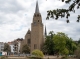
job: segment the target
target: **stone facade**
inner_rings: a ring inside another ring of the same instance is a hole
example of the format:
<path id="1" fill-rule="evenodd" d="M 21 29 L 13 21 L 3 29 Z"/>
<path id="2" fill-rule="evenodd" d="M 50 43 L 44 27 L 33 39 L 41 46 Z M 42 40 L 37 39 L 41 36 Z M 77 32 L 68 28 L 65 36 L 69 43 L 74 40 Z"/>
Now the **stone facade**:
<path id="1" fill-rule="evenodd" d="M 31 53 L 34 49 L 39 49 L 40 50 L 42 45 L 44 42 L 43 30 L 43 26 L 41 14 L 40 15 L 38 4 L 38 0 L 36 3 L 36 7 L 35 12 L 33 16 L 33 20 L 31 24 L 31 32 L 29 29 L 25 36 L 25 38 L 22 42 L 22 47 L 25 43 L 26 44 L 29 46 L 30 50 Z"/>

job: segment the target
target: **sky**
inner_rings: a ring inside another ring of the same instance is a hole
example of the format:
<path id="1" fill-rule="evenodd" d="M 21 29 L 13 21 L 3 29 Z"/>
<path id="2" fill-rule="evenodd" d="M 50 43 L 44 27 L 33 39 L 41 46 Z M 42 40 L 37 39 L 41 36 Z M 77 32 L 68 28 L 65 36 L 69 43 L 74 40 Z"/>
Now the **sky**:
<path id="1" fill-rule="evenodd" d="M 36 0 L 0 0 L 0 42 L 9 42 L 14 40 L 18 38 L 24 38 L 26 33 L 27 33 L 28 29 L 31 29 L 31 24 L 33 20 L 33 16 L 35 12 L 36 2 Z M 42 16 L 42 20 L 44 25 L 44 29 L 46 24 L 47 33 L 51 32 L 49 31 L 54 31 L 54 33 L 61 32 L 62 32 L 66 34 L 74 40 L 78 40 L 80 37 L 80 22 L 78 23 L 76 22 L 77 18 L 77 15 L 80 14 L 80 12 L 79 12 L 80 10 L 77 10 L 75 13 L 71 13 L 71 17 L 69 17 L 70 21 L 70 23 L 66 23 L 66 18 L 59 18 L 58 20 L 52 19 L 51 18 L 48 20 L 46 20 L 47 15 L 47 11 L 50 10 L 56 9 L 59 8 L 69 8 L 67 7 L 69 6 L 64 3 L 58 0 L 38 0 L 39 8 L 39 10 Z"/>

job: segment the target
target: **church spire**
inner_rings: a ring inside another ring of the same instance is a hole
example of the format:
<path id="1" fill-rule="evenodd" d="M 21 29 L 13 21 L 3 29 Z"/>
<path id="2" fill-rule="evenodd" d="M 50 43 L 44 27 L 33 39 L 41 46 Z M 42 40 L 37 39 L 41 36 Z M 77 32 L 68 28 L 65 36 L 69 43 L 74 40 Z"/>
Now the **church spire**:
<path id="1" fill-rule="evenodd" d="M 39 13 L 38 1 L 38 0 L 36 2 L 36 6 L 35 13 Z"/>
<path id="2" fill-rule="evenodd" d="M 47 36 L 46 25 L 45 27 L 45 36 Z"/>

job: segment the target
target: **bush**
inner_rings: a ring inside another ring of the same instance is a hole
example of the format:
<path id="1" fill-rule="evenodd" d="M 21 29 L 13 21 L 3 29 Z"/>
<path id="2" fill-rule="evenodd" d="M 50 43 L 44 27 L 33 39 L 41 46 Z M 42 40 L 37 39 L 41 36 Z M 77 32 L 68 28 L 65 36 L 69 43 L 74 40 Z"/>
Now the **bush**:
<path id="1" fill-rule="evenodd" d="M 39 57 L 43 58 L 44 55 L 43 52 L 37 49 L 33 51 L 32 50 L 32 55 L 36 56 L 34 57 Z"/>
<path id="2" fill-rule="evenodd" d="M 32 56 L 28 58 L 31 59 L 43 59 L 44 54 L 43 53 L 43 52 L 37 49 L 33 51 L 32 52 Z"/>

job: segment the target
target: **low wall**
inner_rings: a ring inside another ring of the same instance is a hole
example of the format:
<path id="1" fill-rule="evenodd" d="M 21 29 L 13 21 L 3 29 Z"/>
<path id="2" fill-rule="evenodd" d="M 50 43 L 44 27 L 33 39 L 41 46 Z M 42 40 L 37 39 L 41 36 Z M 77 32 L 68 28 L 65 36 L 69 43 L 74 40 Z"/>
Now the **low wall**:
<path id="1" fill-rule="evenodd" d="M 24 56 L 22 57 L 10 56 L 2 59 L 28 59 L 28 58 Z M 46 56 L 42 59 L 61 59 L 61 57 L 57 58 L 56 56 Z M 67 58 L 70 59 L 78 59 L 76 58 Z M 1 59 L 1 58 L 0 57 L 0 59 Z"/>
<path id="2" fill-rule="evenodd" d="M 2 57 L 2 59 L 29 59 L 26 57 L 17 57 L 13 56 L 15 57 Z M 1 59 L 1 56 L 0 58 Z"/>

